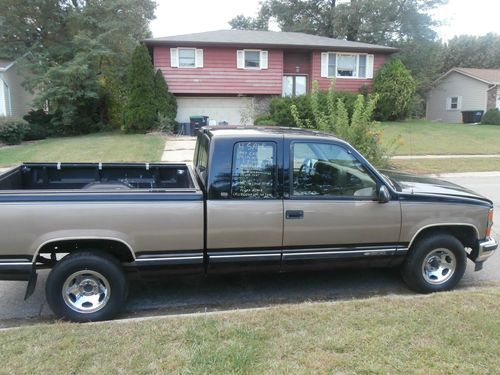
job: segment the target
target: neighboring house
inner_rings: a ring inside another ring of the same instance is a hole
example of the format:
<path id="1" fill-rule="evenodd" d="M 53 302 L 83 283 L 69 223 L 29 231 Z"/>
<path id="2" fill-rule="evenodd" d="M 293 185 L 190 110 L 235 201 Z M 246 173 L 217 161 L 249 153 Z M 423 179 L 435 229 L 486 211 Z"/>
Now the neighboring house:
<path id="1" fill-rule="evenodd" d="M 215 31 L 144 40 L 152 55 L 155 69 L 161 69 L 171 92 L 176 95 L 178 103 L 177 122 L 188 122 L 191 115 L 206 115 L 217 122 L 227 122 L 231 124 L 252 123 L 254 116 L 268 111 L 271 96 L 306 94 L 311 88 L 312 81 L 318 81 L 320 89 L 326 90 L 329 86 L 330 79 L 336 77 L 336 90 L 356 92 L 364 85 L 371 85 L 374 74 L 397 49 L 385 46 L 334 39 L 300 33 L 260 31 L 228 30 Z"/>
<path id="2" fill-rule="evenodd" d="M 23 88 L 21 84 L 23 79 L 18 73 L 16 63 L 15 61 L 4 60 L 0 59 L 0 116 L 15 116 L 22 117 L 29 112 L 34 95 Z"/>
<path id="3" fill-rule="evenodd" d="M 486 111 L 493 108 L 500 108 L 500 73 L 500 69 L 453 68 L 437 80 L 434 87 L 427 96 L 426 117 L 429 120 L 453 123 L 462 123 L 462 111 Z"/>

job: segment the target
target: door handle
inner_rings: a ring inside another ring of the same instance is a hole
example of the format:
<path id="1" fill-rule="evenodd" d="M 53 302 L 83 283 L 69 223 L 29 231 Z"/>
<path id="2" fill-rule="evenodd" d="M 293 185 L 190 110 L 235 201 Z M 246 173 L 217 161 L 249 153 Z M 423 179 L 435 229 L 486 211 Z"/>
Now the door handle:
<path id="1" fill-rule="evenodd" d="M 287 219 L 303 219 L 304 217 L 304 211 L 302 210 L 287 210 L 285 213 L 286 220 Z"/>

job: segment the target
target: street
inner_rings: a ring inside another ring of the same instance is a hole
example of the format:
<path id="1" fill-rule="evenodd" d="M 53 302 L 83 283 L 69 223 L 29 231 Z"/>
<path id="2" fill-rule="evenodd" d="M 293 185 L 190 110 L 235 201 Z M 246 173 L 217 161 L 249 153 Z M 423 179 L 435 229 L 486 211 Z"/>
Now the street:
<path id="1" fill-rule="evenodd" d="M 408 294 L 412 293 L 401 280 L 397 269 L 375 269 L 365 270 L 347 269 L 321 272 L 278 274 L 236 275 L 172 279 L 159 282 L 137 282 L 131 285 L 128 303 L 125 312 L 119 317 L 198 312 L 202 311 L 265 306 L 274 304 L 326 300 L 360 298 L 373 295 Z M 26 286 L 26 282 L 0 281 L 0 327 L 50 320 L 53 316 L 45 301 L 44 290 L 47 271 L 41 271 L 39 275 L 38 283 L 35 292 L 27 301 L 23 300 Z M 500 207 L 500 175 L 487 176 L 447 176 L 443 178 L 481 193 L 494 201 L 496 207 Z M 474 265 L 469 260 L 467 271 L 459 287 L 475 286 L 488 281 L 500 281 L 500 256 L 497 251 L 485 264 L 482 272 L 474 272 Z M 493 233 L 496 238 L 500 240 L 500 221 L 497 210 Z"/>

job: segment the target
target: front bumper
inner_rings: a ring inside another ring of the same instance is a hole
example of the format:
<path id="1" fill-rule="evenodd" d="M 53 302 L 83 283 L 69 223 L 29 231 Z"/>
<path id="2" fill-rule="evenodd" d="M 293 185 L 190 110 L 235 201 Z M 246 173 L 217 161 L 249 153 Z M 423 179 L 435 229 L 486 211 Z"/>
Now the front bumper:
<path id="1" fill-rule="evenodd" d="M 480 241 L 479 240 L 478 247 L 477 256 L 472 260 L 476 263 L 481 263 L 487 260 L 495 251 L 498 247 L 498 243 L 497 242 L 494 238 L 489 237 L 485 239 Z"/>

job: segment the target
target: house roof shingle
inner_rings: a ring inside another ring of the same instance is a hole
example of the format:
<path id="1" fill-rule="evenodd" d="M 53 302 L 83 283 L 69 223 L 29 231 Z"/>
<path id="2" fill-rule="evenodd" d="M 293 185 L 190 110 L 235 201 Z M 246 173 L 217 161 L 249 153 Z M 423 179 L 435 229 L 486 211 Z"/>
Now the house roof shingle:
<path id="1" fill-rule="evenodd" d="M 163 44 L 170 45 L 182 43 L 186 45 L 228 45 L 251 46 L 277 46 L 295 48 L 307 47 L 308 48 L 329 49 L 333 48 L 347 51 L 362 50 L 386 53 L 393 53 L 398 51 L 398 49 L 386 46 L 344 40 L 312 35 L 303 33 L 292 32 L 256 31 L 244 30 L 219 30 L 215 31 L 147 39 L 144 42 L 151 45 L 158 44 Z"/>
<path id="2" fill-rule="evenodd" d="M 463 73 L 470 76 L 477 78 L 481 80 L 489 82 L 491 84 L 500 84 L 500 69 L 489 69 L 467 68 L 455 68 L 451 70 Z"/>

